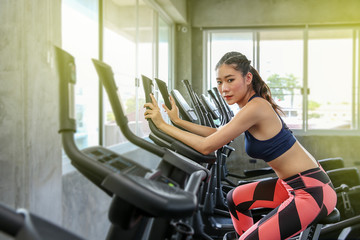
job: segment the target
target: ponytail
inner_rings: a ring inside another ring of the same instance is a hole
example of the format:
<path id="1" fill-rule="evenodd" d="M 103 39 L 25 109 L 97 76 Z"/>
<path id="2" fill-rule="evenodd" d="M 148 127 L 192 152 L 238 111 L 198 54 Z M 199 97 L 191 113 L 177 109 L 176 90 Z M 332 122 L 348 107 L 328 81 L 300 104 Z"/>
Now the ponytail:
<path id="1" fill-rule="evenodd" d="M 250 72 L 253 76 L 252 83 L 253 90 L 254 90 L 256 94 L 267 100 L 271 105 L 274 110 L 279 114 L 281 114 L 280 113 L 284 115 L 284 113 L 280 107 L 280 106 L 276 104 L 272 97 L 271 92 L 269 87 L 262 79 L 259 74 L 257 70 L 252 67 L 250 67 Z"/>

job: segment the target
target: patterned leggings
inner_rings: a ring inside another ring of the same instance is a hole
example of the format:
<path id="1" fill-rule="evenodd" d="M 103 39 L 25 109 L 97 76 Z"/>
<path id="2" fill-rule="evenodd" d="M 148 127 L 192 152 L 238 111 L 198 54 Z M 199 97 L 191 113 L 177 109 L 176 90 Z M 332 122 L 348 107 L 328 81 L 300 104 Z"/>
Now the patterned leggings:
<path id="1" fill-rule="evenodd" d="M 229 209 L 235 230 L 240 236 L 239 240 L 273 240 L 286 239 L 295 235 L 306 229 L 308 225 L 317 220 L 330 214 L 336 206 L 337 197 L 332 184 L 329 178 L 321 167 L 310 169 L 283 180 L 277 178 L 241 185 L 229 192 L 227 196 L 227 200 Z M 269 213 L 254 225 L 250 209 L 260 208 L 258 207 L 275 208 Z"/>

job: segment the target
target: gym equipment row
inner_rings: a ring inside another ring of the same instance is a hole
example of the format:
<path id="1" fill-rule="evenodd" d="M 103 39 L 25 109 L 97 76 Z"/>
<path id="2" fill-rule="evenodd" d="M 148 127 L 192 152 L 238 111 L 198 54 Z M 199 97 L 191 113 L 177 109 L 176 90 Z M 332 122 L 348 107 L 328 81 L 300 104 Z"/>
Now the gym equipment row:
<path id="1" fill-rule="evenodd" d="M 110 240 L 119 239 L 175 239 L 232 239 L 232 227 L 229 215 L 226 211 L 226 205 L 222 200 L 226 191 L 234 185 L 224 180 L 226 176 L 226 159 L 234 149 L 229 146 L 224 146 L 215 153 L 205 156 L 163 133 L 159 133 L 155 126 L 149 121 L 151 131 L 150 138 L 153 142 L 147 141 L 134 135 L 128 126 L 128 122 L 123 110 L 111 67 L 103 62 L 93 59 L 94 65 L 108 96 L 115 116 L 116 122 L 124 136 L 132 143 L 161 158 L 161 162 L 156 169 L 149 169 L 136 162 L 102 146 L 94 146 L 79 151 L 73 138 L 76 131 L 74 99 L 74 90 L 76 83 L 76 70 L 74 57 L 60 48 L 55 48 L 59 76 L 60 106 L 60 131 L 64 149 L 74 167 L 89 180 L 112 198 L 108 214 L 111 225 L 106 239 Z M 13 210 L 0 204 L 0 230 L 16 239 L 83 239 L 66 230 L 32 214 L 24 210 Z M 340 217 L 336 211 L 324 221 L 308 229 L 309 237 L 305 238 L 306 232 L 295 239 L 325 239 L 329 236 L 333 239 L 352 239 L 354 230 L 360 222 L 360 217 L 355 213 L 357 209 L 352 206 L 354 215 L 331 224 Z M 179 93 L 172 93 L 178 104 L 184 104 L 183 112 L 205 124 L 220 126 L 231 120 L 231 112 L 219 97 L 217 105 L 205 107 L 204 103 L 214 101 L 206 96 L 200 98 L 193 96 L 199 105 L 194 108 L 187 104 Z M 348 211 L 349 192 L 356 188 L 360 184 L 351 180 L 344 182 L 341 174 L 337 170 L 347 168 L 341 167 L 329 171 L 332 179 L 339 178 L 338 194 L 348 196 L 343 198 Z M 249 171 L 243 176 L 242 181 L 246 181 L 246 175 L 256 175 L 260 172 Z M 353 174 L 359 177 L 359 174 L 349 169 L 346 175 Z M 198 117 L 206 111 L 206 116 Z M 212 90 L 214 97 L 217 91 Z M 149 91 L 153 91 L 150 83 Z M 330 165 L 329 161 L 323 161 Z"/>
<path id="2" fill-rule="evenodd" d="M 219 109 L 222 109 L 223 119 L 227 119 L 228 122 L 233 115 L 227 105 L 219 107 L 219 103 L 224 104 L 223 98 L 218 99 L 213 97 L 211 100 L 203 94 L 201 97 L 202 101 L 200 101 L 198 96 L 194 92 L 188 81 L 184 80 L 183 82 L 188 92 L 193 108 L 188 104 L 177 90 L 172 90 L 171 94 L 175 101 L 181 116 L 186 116 L 182 119 L 213 127 L 213 122 L 220 118 L 219 114 Z M 350 202 L 345 200 L 350 188 L 345 184 L 349 181 L 341 181 L 351 176 L 352 182 L 349 186 L 360 185 L 359 174 L 357 168 L 344 168 L 344 162 L 342 158 L 330 158 L 319 160 L 319 162 L 328 173 L 334 183 L 339 196 L 341 196 L 340 200 L 345 199 L 343 202 L 348 203 Z M 316 239 L 320 233 L 322 225 L 332 223 L 340 220 L 338 210 L 335 210 L 330 216 L 322 220 L 316 225 L 317 229 L 315 229 L 315 225 L 302 234 L 301 239 L 305 239 L 309 238 L 309 232 Z M 244 170 L 244 176 L 235 175 L 231 175 L 243 179 L 238 183 L 243 184 L 247 182 L 246 178 L 258 176 L 272 172 L 271 168 L 261 168 L 263 169 L 248 170 Z M 216 171 L 218 180 L 224 181 L 228 183 L 232 186 L 237 186 L 225 177 L 232 174 L 227 172 L 225 161 L 222 162 L 217 164 L 221 169 Z M 168 100 L 169 94 L 165 83 L 159 79 L 155 78 L 156 83 L 167 107 L 171 109 L 170 103 Z M 144 88 L 147 97 L 149 94 L 149 86 L 154 85 L 149 78 L 142 76 Z M 358 219 L 357 215 L 354 211 L 350 211 L 354 218 L 347 221 L 341 222 L 344 224 L 358 223 Z M 350 230 L 348 228 L 340 233 L 342 239 L 349 235 L 350 237 Z M 327 227 L 322 232 L 323 236 L 340 225 L 337 225 L 331 228 Z M 340 211 L 343 212 L 342 205 L 349 210 L 349 206 L 339 201 L 338 206 L 340 207 Z M 217 192 L 218 199 L 222 199 L 219 189 L 220 184 L 218 183 L 215 188 Z M 195 113 L 197 115 L 191 119 L 189 118 L 189 114 L 183 114 L 187 112 Z M 215 96 L 214 92 L 218 94 L 217 89 L 215 88 L 208 91 L 213 96 Z M 352 226 L 352 230 L 356 231 L 356 226 Z M 210 102 L 217 102 L 216 106 Z M 198 117 L 199 113 L 203 115 L 202 117 Z M 352 191 L 354 191 L 356 187 L 352 187 Z M 341 219 L 346 220 L 343 216 Z M 148 103 L 151 99 L 147 99 Z M 215 207 L 219 207 L 219 205 L 215 205 Z M 345 215 L 349 217 L 349 213 Z"/>

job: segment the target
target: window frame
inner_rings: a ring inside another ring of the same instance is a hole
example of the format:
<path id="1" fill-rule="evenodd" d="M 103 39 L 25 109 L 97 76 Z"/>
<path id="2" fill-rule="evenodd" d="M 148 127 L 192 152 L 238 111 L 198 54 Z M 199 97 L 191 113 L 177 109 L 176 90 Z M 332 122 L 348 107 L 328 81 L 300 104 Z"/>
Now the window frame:
<path id="1" fill-rule="evenodd" d="M 159 59 L 158 55 L 159 49 L 159 41 L 158 37 L 159 29 L 158 19 L 161 18 L 169 27 L 170 32 L 169 41 L 169 59 L 171 63 L 168 70 L 170 76 L 168 80 L 170 86 L 174 85 L 173 81 L 174 77 L 174 56 L 173 58 L 174 49 L 173 45 L 174 41 L 174 23 L 170 16 L 168 16 L 164 10 L 154 1 L 148 1 L 142 0 L 146 5 L 153 10 L 153 22 L 152 29 L 153 33 L 152 52 L 152 76 L 147 76 L 153 78 L 158 77 L 159 65 Z M 136 81 L 136 127 L 136 134 L 138 134 L 140 125 L 139 122 L 139 108 L 143 106 L 139 106 L 139 92 L 137 91 L 142 91 L 141 86 L 141 73 L 138 69 L 138 60 L 139 56 L 138 49 L 139 40 L 136 38 L 136 71 L 135 75 Z M 99 104 L 101 113 L 102 115 L 99 116 L 100 120 L 104 118 L 103 106 L 104 96 L 103 89 L 101 86 L 100 100 Z M 103 145 L 105 136 L 104 137 L 105 131 L 103 130 L 104 126 L 104 121 L 99 125 L 99 129 L 102 129 L 99 139 L 100 144 Z M 103 44 L 104 31 L 103 24 L 100 24 L 99 31 L 99 36 L 101 44 Z M 139 17 L 139 13 L 136 9 L 137 26 L 136 27 L 138 32 Z M 130 143 L 127 141 L 122 143 L 118 143 L 113 146 L 117 149 L 120 145 Z M 100 23 L 102 23 L 104 17 L 102 12 L 99 13 Z M 98 11 L 102 11 L 103 0 L 98 0 L 101 7 Z M 135 2 L 137 10 L 139 5 L 139 0 Z M 99 59 L 102 60 L 102 51 L 99 55 Z M 98 47 L 103 51 L 103 45 Z M 147 136 L 143 136 L 143 138 L 147 138 Z"/>
<path id="2" fill-rule="evenodd" d="M 169 78 L 167 79 L 169 87 L 174 86 L 174 57 L 175 47 L 174 49 L 175 24 L 169 15 L 154 1 L 146 1 L 142 1 L 154 12 L 153 16 L 154 20 L 152 26 L 153 36 L 154 36 L 152 44 L 152 76 L 148 77 L 158 77 L 159 67 L 159 41 L 158 37 L 159 29 L 158 19 L 161 18 L 163 22 L 165 22 L 169 29 L 168 41 L 169 41 L 168 55 L 169 60 L 168 71 Z M 106 114 L 104 110 L 104 99 L 106 99 L 106 94 L 104 94 L 104 89 L 99 81 L 98 102 L 98 116 L 93 116 L 99 119 L 98 125 L 97 140 L 99 145 L 104 145 L 105 136 L 104 125 L 105 127 L 104 115 Z M 97 0 L 97 5 L 98 9 L 97 16 L 98 17 L 97 21 L 98 27 L 97 31 L 98 39 L 98 59 L 103 61 L 104 49 L 104 0 Z M 73 170 L 69 160 L 65 153 L 63 152 L 62 160 L 63 175 Z M 123 152 L 130 147 L 131 143 L 127 141 L 126 142 L 118 143 L 109 147 L 110 149 L 119 150 Z M 137 89 L 136 91 L 143 91 L 137 88 L 141 87 L 140 80 L 140 74 L 137 69 L 136 73 Z M 139 13 L 137 9 L 139 6 L 139 0 L 135 1 L 136 6 L 137 22 L 139 17 Z M 136 120 L 136 130 L 140 127 L 137 115 Z M 139 96 L 136 94 L 137 105 Z M 148 139 L 148 136 L 143 136 L 144 139 Z M 137 109 L 143 107 L 141 106 L 137 106 Z M 138 31 L 139 26 L 135 25 Z M 136 39 L 136 44 L 138 44 L 138 39 Z M 135 64 L 139 64 L 137 59 Z"/>
<path id="3" fill-rule="evenodd" d="M 253 54 L 254 58 L 252 65 L 258 70 L 260 66 L 260 44 L 259 33 L 265 31 L 303 31 L 303 74 L 302 89 L 308 89 L 308 34 L 309 30 L 329 30 L 344 29 L 353 31 L 353 35 L 352 78 L 352 85 L 351 112 L 353 129 L 308 129 L 308 95 L 307 91 L 303 91 L 302 98 L 303 103 L 302 106 L 303 115 L 302 122 L 302 128 L 292 130 L 297 135 L 333 135 L 352 136 L 360 134 L 360 60 L 360 25 L 341 25 L 331 26 L 305 25 L 303 26 L 289 27 L 285 26 L 273 27 L 257 27 L 235 28 L 226 28 L 216 29 L 214 28 L 204 29 L 203 34 L 203 89 L 208 89 L 214 86 L 213 79 L 210 79 L 212 69 L 210 69 L 210 64 L 211 44 L 210 42 L 212 33 L 226 33 L 251 32 L 253 35 Z"/>

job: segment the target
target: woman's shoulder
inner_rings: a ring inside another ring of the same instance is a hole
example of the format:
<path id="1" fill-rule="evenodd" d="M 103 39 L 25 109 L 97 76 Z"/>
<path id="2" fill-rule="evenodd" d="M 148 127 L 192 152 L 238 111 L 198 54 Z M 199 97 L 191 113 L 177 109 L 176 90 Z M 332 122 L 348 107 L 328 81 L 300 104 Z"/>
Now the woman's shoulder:
<path id="1" fill-rule="evenodd" d="M 272 107 L 270 103 L 265 99 L 259 96 L 254 98 L 245 105 L 255 109 L 256 110 L 260 111 L 261 110 L 267 110 L 272 109 Z"/>
<path id="2" fill-rule="evenodd" d="M 263 119 L 271 117 L 269 118 L 271 118 L 276 114 L 273 109 L 270 103 L 265 99 L 261 97 L 255 97 L 257 98 L 253 98 L 251 101 L 247 103 L 243 109 L 244 110 L 246 110 L 243 113 L 249 114 L 256 118 L 260 120 Z"/>

